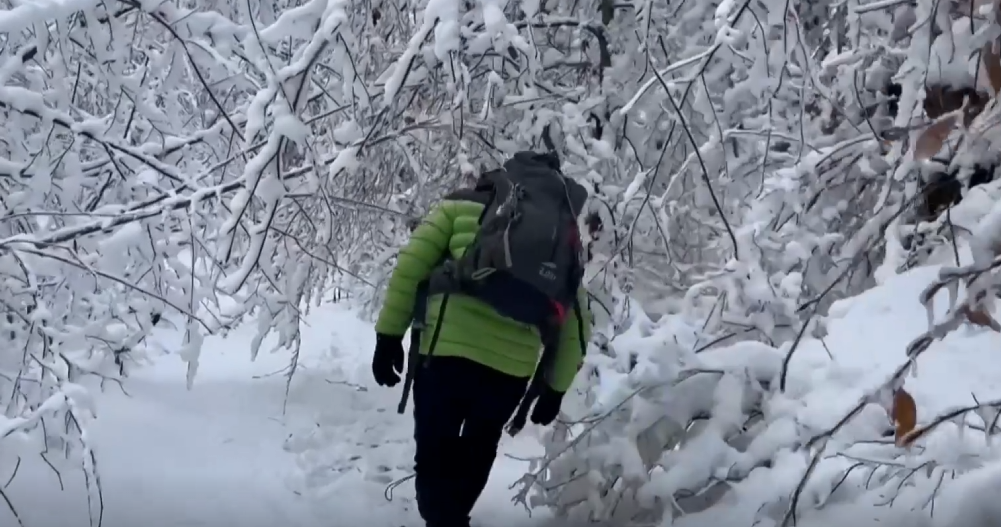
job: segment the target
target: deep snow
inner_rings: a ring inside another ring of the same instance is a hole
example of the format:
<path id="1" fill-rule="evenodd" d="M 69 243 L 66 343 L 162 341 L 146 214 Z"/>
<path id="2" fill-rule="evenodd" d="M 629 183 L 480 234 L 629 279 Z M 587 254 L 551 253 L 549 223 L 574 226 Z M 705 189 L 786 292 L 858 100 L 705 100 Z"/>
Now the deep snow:
<path id="1" fill-rule="evenodd" d="M 124 384 L 129 396 L 109 382 L 97 398 L 98 417 L 89 425 L 103 490 L 103 527 L 289 526 L 346 525 L 355 519 L 374 527 L 420 526 L 409 504 L 413 494 L 412 480 L 402 483 L 390 504 L 382 496 L 388 481 L 407 474 L 412 463 L 411 416 L 395 414 L 399 391 L 370 387 L 367 360 L 374 341 L 370 326 L 336 305 L 326 305 L 310 314 L 305 325 L 301 361 L 284 414 L 285 380 L 280 371 L 288 364 L 289 352 L 267 353 L 270 338 L 256 361 L 250 362 L 250 342 L 256 329 L 252 323 L 234 330 L 226 337 L 207 338 L 195 384 L 190 391 L 185 388 L 185 365 L 177 355 L 160 356 L 150 365 L 134 369 Z M 52 454 L 47 457 L 58 467 L 65 491 L 60 491 L 59 476 L 36 455 L 22 457 L 17 477 L 4 489 L 26 527 L 88 527 L 84 481 L 77 467 Z M 526 513 L 510 504 L 507 486 L 523 473 L 523 464 L 502 455 L 476 515 L 489 521 L 480 525 L 532 525 L 546 518 L 539 512 L 530 522 Z M 0 449 L 0 485 L 7 481 L 15 465 L 14 451 Z M 161 331 L 158 339 L 165 349 L 176 348 L 180 337 L 175 331 Z M 531 437 L 503 445 L 506 452 L 533 448 Z M 10 513 L 0 504 L 0 526 L 18 525 Z M 321 370 L 335 354 L 342 367 L 334 371 Z M 322 438 L 313 432 L 319 424 L 325 432 Z"/>

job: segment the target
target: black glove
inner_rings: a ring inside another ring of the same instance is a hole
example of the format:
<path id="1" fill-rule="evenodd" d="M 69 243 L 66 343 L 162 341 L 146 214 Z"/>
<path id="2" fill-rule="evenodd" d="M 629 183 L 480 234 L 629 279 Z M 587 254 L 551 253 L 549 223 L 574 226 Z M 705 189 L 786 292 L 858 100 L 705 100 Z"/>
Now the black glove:
<path id="1" fill-rule="evenodd" d="M 552 423 L 559 414 L 564 394 L 554 390 L 546 385 L 534 405 L 530 418 L 531 422 L 538 425 L 546 426 Z"/>
<path id="2" fill-rule="evenodd" d="M 398 383 L 404 366 L 404 352 L 402 343 L 403 337 L 377 334 L 376 347 L 372 363 L 372 373 L 377 385 L 392 387 Z"/>

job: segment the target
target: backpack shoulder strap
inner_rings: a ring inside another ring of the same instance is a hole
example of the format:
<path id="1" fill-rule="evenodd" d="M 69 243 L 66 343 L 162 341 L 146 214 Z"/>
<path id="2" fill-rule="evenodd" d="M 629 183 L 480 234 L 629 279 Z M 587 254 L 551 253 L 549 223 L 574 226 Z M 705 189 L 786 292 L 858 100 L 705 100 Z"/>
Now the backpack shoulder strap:
<path id="1" fill-rule="evenodd" d="M 578 325 L 578 336 L 581 349 L 582 357 L 586 355 L 587 349 L 587 342 L 585 341 L 583 315 L 578 296 L 575 293 L 573 304 L 573 309 Z"/>

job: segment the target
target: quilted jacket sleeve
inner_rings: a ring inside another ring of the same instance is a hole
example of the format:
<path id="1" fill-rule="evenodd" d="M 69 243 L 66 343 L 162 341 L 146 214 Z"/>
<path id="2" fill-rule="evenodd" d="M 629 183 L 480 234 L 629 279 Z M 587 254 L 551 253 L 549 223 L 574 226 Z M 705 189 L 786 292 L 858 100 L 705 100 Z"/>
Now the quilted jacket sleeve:
<path id="1" fill-rule="evenodd" d="M 582 362 L 584 353 L 591 336 L 591 314 L 588 308 L 586 290 L 582 288 L 578 291 L 578 305 L 581 313 L 571 313 L 564 323 L 560 337 L 560 343 L 549 380 L 550 387 L 557 392 L 564 393 L 569 389 L 575 377 Z M 579 320 L 584 326 L 580 327 Z"/>
<path id="2" fill-rule="evenodd" d="M 418 284 L 427 278 L 436 265 L 440 262 L 448 249 L 453 230 L 453 221 L 447 203 L 441 203 L 433 209 L 413 232 L 408 243 L 398 254 L 396 266 L 389 280 L 384 302 L 376 324 L 377 333 L 395 336 L 404 336 L 411 323 Z"/>

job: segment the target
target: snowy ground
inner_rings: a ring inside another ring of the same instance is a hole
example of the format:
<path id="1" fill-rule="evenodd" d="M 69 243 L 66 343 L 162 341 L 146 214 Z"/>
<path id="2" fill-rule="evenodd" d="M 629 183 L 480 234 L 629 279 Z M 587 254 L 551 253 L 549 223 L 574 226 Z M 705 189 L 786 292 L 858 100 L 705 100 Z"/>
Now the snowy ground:
<path id="1" fill-rule="evenodd" d="M 272 374 L 287 365 L 288 353 L 262 354 L 256 362 L 249 362 L 249 345 L 254 329 L 248 326 L 206 343 L 198 378 L 191 392 L 185 389 L 183 363 L 175 356 L 161 357 L 154 365 L 135 370 L 127 381 L 128 396 L 109 384 L 98 400 L 99 415 L 90 428 L 102 478 L 105 527 L 157 527 L 217 525 L 310 527 L 362 523 L 376 527 L 420 526 L 413 504 L 412 480 L 399 485 L 391 503 L 382 497 L 387 484 L 409 474 L 412 462 L 411 418 L 394 412 L 400 391 L 372 387 L 367 364 L 374 340 L 370 326 L 339 306 L 329 305 L 310 314 L 304 327 L 302 361 L 283 413 L 284 377 Z M 916 297 L 938 270 L 927 267 L 890 280 L 883 286 L 833 308 L 825 341 L 805 341 L 793 359 L 787 408 L 799 422 L 812 428 L 828 427 L 904 360 L 904 346 L 927 327 L 927 315 Z M 1001 488 L 1001 450 L 973 432 L 961 437 L 955 426 L 934 434 L 922 445 L 945 469 L 981 467 L 969 472 L 957 471 L 935 495 L 933 516 L 928 498 L 932 475 L 891 506 L 873 506 L 886 498 L 883 491 L 870 491 L 855 502 L 828 505 L 810 526 L 850 522 L 859 525 L 986 525 L 1001 522 L 1001 505 L 983 495 Z M 979 328 L 963 327 L 932 346 L 919 362 L 919 375 L 905 384 L 915 398 L 922 424 L 948 408 L 1001 397 L 1001 335 Z M 50 459 L 60 473 L 65 491 L 59 492 L 60 478 L 36 456 L 23 457 L 15 479 L 3 489 L 27 527 L 86 527 L 87 509 L 81 474 L 52 455 Z M 803 460 L 795 455 L 769 469 L 760 469 L 734 488 L 732 495 L 750 509 L 733 506 L 691 517 L 696 526 L 754 514 L 761 502 L 773 502 L 800 478 Z M 537 510 L 532 518 L 511 503 L 509 485 L 523 473 L 525 464 L 502 454 L 484 497 L 474 512 L 474 526 L 556 526 L 545 513 Z M 873 407 L 857 418 L 854 436 L 877 434 L 886 427 L 886 415 Z M 538 448 L 534 437 L 540 430 L 529 428 L 517 440 L 505 439 L 503 453 L 521 456 Z M 845 464 L 835 445 L 814 480 L 819 481 Z M 0 485 L 6 482 L 14 467 L 13 451 L 0 451 Z M 18 525 L 0 505 L 0 526 Z M 939 317 L 945 309 L 945 292 L 935 305 Z M 917 459 L 896 456 L 897 463 L 919 463 Z M 162 337 L 168 349 L 176 333 Z"/>
<path id="2" fill-rule="evenodd" d="M 128 395 L 108 384 L 98 400 L 98 418 L 90 426 L 98 459 L 104 503 L 103 527 L 287 526 L 292 527 L 347 525 L 356 519 L 374 527 L 420 526 L 408 504 L 413 494 L 412 480 L 400 485 L 391 504 L 382 497 L 386 483 L 409 472 L 412 457 L 411 418 L 394 413 L 399 390 L 368 389 L 367 359 L 373 344 L 370 327 L 334 305 L 314 312 L 304 330 L 303 367 L 292 386 L 288 409 L 283 416 L 284 377 L 271 374 L 286 366 L 288 353 L 266 354 L 267 341 L 257 361 L 251 363 L 248 350 L 254 327 L 239 328 L 226 338 L 209 339 L 204 349 L 199 374 L 191 391 L 185 389 L 184 365 L 177 356 L 161 357 L 154 365 L 135 370 L 125 384 Z M 4 489 L 26 527 L 84 527 L 88 525 L 84 481 L 74 466 L 61 466 L 57 455 L 49 456 L 62 475 L 63 492 L 57 474 L 35 456 L 22 458 L 17 477 Z M 524 511 L 511 506 L 507 486 L 523 473 L 523 464 L 503 456 L 475 515 L 489 520 L 484 526 L 533 525 Z M 9 478 L 15 464 L 10 452 L 0 452 L 0 486 Z M 318 370 L 334 350 L 346 366 L 342 372 Z M 18 524 L 0 503 L 0 527 Z M 504 446 L 506 453 L 532 447 L 530 440 Z M 320 424 L 326 435 L 310 433 Z M 166 335 L 164 344 L 177 336 Z"/>

